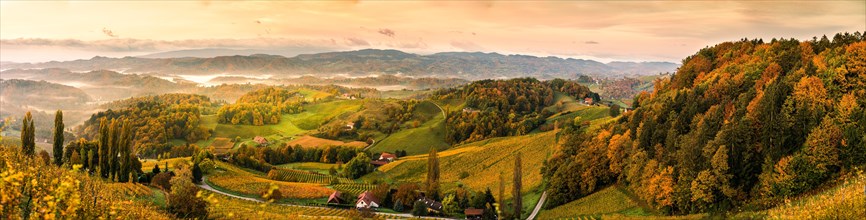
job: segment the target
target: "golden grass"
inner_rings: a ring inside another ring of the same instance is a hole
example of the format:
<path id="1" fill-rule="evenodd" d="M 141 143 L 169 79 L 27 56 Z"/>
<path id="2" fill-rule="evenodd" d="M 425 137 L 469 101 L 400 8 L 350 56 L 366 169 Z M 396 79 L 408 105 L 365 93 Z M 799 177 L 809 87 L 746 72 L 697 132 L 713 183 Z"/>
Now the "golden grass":
<path id="1" fill-rule="evenodd" d="M 616 213 L 625 211 L 631 209 L 639 209 L 638 203 L 632 200 L 615 186 L 612 186 L 582 198 L 549 210 L 545 210 L 539 213 L 538 219 L 558 219 L 586 215 L 592 215 Z"/>

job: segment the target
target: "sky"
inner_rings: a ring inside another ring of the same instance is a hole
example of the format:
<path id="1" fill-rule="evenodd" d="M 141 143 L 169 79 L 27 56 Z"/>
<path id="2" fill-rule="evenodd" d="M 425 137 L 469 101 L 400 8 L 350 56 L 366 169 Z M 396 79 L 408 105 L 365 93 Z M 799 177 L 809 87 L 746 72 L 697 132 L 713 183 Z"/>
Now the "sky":
<path id="1" fill-rule="evenodd" d="M 866 0 L 854 1 L 553 1 L 416 2 L 402 1 L 291 2 L 283 1 L 242 2 L 226 1 L 176 1 L 168 2 L 146 1 L 113 2 L 101 1 L 44 1 L 36 2 L 0 0 L 0 61 L 25 62 L 43 62 L 53 60 L 89 59 L 94 56 L 122 57 L 185 49 L 211 48 L 313 51 L 344 51 L 370 48 L 392 49 L 421 54 L 456 51 L 483 52 L 589 59 L 605 62 L 616 61 L 661 61 L 678 62 L 702 48 L 726 41 L 733 41 L 745 38 L 787 38 L 808 39 L 817 36 L 866 30 Z"/>

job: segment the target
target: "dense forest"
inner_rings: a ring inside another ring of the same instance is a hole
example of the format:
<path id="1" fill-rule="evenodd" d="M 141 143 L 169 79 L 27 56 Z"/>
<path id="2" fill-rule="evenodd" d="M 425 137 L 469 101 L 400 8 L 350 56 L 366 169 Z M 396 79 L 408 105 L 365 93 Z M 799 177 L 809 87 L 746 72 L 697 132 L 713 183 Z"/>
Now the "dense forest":
<path id="1" fill-rule="evenodd" d="M 451 143 L 461 143 L 481 140 L 494 137 L 526 134 L 545 122 L 544 119 L 552 113 L 542 109 L 553 104 L 555 96 L 554 92 L 560 92 L 578 98 L 592 97 L 598 100 L 598 95 L 592 92 L 587 88 L 575 82 L 558 79 L 543 82 L 530 78 L 520 78 L 507 80 L 481 80 L 460 88 L 438 91 L 435 97 L 439 99 L 450 99 L 457 98 L 465 100 L 465 108 L 461 110 L 448 110 L 447 124 L 449 128 L 445 138 Z"/>
<path id="2" fill-rule="evenodd" d="M 304 101 L 304 97 L 296 91 L 291 91 L 281 88 L 268 87 L 266 88 L 250 92 L 239 98 L 235 104 L 226 105 L 220 108 L 217 113 L 218 122 L 225 124 L 239 124 L 254 125 L 275 124 L 279 123 L 281 114 L 293 114 L 303 111 L 301 105 Z"/>
<path id="3" fill-rule="evenodd" d="M 739 207 L 761 208 L 775 205 L 785 199 L 814 189 L 830 179 L 866 162 L 866 115 L 864 111 L 866 88 L 866 38 L 859 34 L 847 34 L 801 42 L 795 39 L 749 40 L 723 43 L 706 48 L 683 60 L 683 65 L 672 77 L 657 81 L 653 92 L 644 92 L 634 97 L 635 110 L 623 114 L 618 120 L 591 134 L 581 127 L 564 127 L 562 144 L 546 165 L 543 173 L 548 180 L 549 208 L 583 197 L 610 184 L 624 184 L 641 199 L 658 209 L 672 214 L 723 211 Z"/>
<path id="4" fill-rule="evenodd" d="M 209 138 L 212 131 L 200 126 L 202 109 L 215 108 L 206 96 L 183 94 L 164 94 L 164 95 L 133 98 L 106 104 L 109 109 L 91 116 L 80 129 L 83 137 L 91 140 L 97 138 L 100 123 L 103 119 L 108 120 L 116 119 L 128 121 L 132 126 L 134 134 L 133 145 L 136 153 L 144 157 L 154 157 L 171 149 L 170 139 L 183 139 L 189 142 L 193 142 Z"/>

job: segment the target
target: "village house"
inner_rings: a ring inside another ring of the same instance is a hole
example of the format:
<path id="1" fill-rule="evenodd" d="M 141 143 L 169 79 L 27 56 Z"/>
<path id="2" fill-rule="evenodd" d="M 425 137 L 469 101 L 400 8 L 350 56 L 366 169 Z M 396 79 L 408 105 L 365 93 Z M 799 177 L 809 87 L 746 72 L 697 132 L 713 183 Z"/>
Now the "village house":
<path id="1" fill-rule="evenodd" d="M 592 98 L 590 97 L 588 97 L 584 99 L 584 104 L 589 105 L 593 105 L 593 103 L 594 103 Z"/>
<path id="2" fill-rule="evenodd" d="M 387 160 L 388 162 L 392 162 L 397 159 L 397 156 L 393 154 L 385 152 L 382 152 L 378 160 Z"/>
<path id="3" fill-rule="evenodd" d="M 431 199 L 424 197 L 423 197 L 418 200 L 424 203 L 429 213 L 441 213 L 443 208 L 442 204 L 441 203 Z"/>
<path id="4" fill-rule="evenodd" d="M 253 140 L 260 146 L 267 146 L 269 144 L 266 138 L 260 136 L 256 136 Z"/>
<path id="5" fill-rule="evenodd" d="M 369 209 L 378 208 L 379 206 L 380 201 L 370 192 L 369 191 L 365 191 L 365 192 L 359 195 L 356 204 L 356 208 L 361 209 Z"/>
<path id="6" fill-rule="evenodd" d="M 472 219 L 470 220 L 482 219 L 483 213 L 484 213 L 484 209 L 483 209 L 468 208 L 464 210 L 464 213 L 466 217 L 465 219 Z"/>
<path id="7" fill-rule="evenodd" d="M 353 130 L 355 126 L 355 123 L 351 122 L 348 123 L 343 127 L 347 130 Z"/>
<path id="8" fill-rule="evenodd" d="M 342 194 L 338 191 L 336 191 L 330 195 L 326 203 L 329 204 L 336 204 L 338 205 L 343 203 L 346 201 L 342 198 Z"/>

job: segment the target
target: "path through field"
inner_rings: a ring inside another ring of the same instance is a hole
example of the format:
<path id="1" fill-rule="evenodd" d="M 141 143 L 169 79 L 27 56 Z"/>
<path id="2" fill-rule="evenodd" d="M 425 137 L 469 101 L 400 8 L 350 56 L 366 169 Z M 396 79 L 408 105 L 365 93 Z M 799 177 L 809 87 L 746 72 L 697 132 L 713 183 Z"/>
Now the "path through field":
<path id="1" fill-rule="evenodd" d="M 528 216 L 527 220 L 531 220 L 535 219 L 535 218 L 540 211 L 546 199 L 546 190 L 541 196 L 533 211 L 530 216 Z"/>
<path id="2" fill-rule="evenodd" d="M 257 198 L 253 198 L 235 195 L 218 190 L 214 188 L 207 184 L 207 177 L 203 177 L 202 184 L 197 186 L 201 188 L 212 192 L 231 197 L 244 200 L 260 203 L 266 202 Z M 376 212 L 377 214 L 405 218 L 412 218 L 435 219 L 447 219 L 449 218 L 426 217 L 420 217 L 414 216 L 410 214 L 396 214 L 392 213 Z M 279 205 L 297 207 L 301 207 L 321 209 L 331 209 L 331 208 L 316 206 L 310 206 L 290 204 L 278 203 L 274 203 L 272 204 Z"/>

